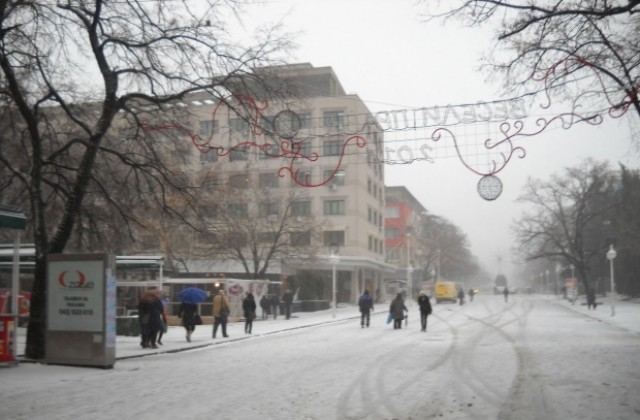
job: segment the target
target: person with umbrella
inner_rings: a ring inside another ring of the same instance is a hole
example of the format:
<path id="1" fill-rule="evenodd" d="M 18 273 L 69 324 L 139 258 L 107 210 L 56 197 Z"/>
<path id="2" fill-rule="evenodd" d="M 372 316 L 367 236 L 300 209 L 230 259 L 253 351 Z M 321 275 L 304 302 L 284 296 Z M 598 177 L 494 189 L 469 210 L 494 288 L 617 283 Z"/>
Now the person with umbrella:
<path id="1" fill-rule="evenodd" d="M 207 293 L 201 289 L 193 287 L 188 288 L 184 289 L 178 293 L 178 298 L 181 302 L 179 309 L 178 316 L 182 320 L 181 322 L 186 331 L 186 338 L 187 342 L 191 342 L 191 337 L 197 324 L 197 320 L 199 316 L 198 311 L 197 304 L 207 299 Z"/>
<path id="2" fill-rule="evenodd" d="M 225 295 L 223 290 L 220 290 L 217 295 L 213 299 L 213 311 L 214 321 L 212 337 L 216 339 L 216 335 L 219 325 L 222 330 L 223 337 L 228 337 L 226 330 L 227 322 L 227 318 L 230 312 L 230 307 L 228 299 Z"/>
<path id="3" fill-rule="evenodd" d="M 156 342 L 158 334 L 164 327 L 162 319 L 162 314 L 164 310 L 163 305 L 159 297 L 158 291 L 154 290 L 143 293 L 139 302 L 139 318 L 141 326 L 141 346 L 144 348 L 158 349 Z"/>

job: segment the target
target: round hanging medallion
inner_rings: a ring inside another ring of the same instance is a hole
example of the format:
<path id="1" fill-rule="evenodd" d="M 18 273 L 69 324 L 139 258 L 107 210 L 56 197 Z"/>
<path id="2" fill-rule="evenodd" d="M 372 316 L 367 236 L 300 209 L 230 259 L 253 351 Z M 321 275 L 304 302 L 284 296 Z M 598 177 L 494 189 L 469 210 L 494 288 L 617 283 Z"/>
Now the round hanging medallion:
<path id="1" fill-rule="evenodd" d="M 491 201 L 497 199 L 501 195 L 502 191 L 502 183 L 499 178 L 493 175 L 487 175 L 482 177 L 479 181 L 477 185 L 477 189 L 480 196 L 487 201 Z"/>
<path id="2" fill-rule="evenodd" d="M 290 110 L 284 110 L 275 115 L 273 122 L 273 126 L 274 130 L 279 137 L 289 140 L 293 139 L 297 134 L 301 127 L 301 122 L 299 116 L 294 112 Z"/>

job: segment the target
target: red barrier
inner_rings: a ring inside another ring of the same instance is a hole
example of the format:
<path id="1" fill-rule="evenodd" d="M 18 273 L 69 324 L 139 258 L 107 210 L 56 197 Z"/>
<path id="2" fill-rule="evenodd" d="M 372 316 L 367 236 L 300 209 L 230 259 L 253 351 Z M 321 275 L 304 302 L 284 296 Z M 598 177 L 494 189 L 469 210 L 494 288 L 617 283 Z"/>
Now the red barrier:
<path id="1" fill-rule="evenodd" d="M 13 336 L 14 332 L 14 317 L 10 315 L 0 315 L 0 362 L 15 362 L 14 358 L 13 347 L 15 345 L 15 341 Z"/>

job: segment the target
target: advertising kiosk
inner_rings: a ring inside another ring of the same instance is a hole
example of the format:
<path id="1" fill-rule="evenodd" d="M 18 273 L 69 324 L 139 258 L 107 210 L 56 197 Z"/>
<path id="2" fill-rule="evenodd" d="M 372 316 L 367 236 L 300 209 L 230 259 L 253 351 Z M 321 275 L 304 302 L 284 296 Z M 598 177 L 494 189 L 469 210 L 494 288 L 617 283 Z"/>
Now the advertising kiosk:
<path id="1" fill-rule="evenodd" d="M 58 364 L 112 368 L 115 362 L 116 332 L 116 280 L 113 268 L 113 258 L 105 254 L 55 254 L 48 257 L 47 266 L 47 283 L 48 287 L 47 302 L 46 361 L 51 364 Z"/>

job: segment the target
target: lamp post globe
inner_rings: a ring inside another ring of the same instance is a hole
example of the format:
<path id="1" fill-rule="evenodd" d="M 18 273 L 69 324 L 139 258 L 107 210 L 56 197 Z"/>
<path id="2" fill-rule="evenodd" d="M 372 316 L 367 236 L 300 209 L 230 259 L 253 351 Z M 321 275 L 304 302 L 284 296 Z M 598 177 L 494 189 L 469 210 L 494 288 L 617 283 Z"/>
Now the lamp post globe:
<path id="1" fill-rule="evenodd" d="M 615 316 L 615 303 L 614 296 L 615 292 L 614 269 L 614 259 L 616 258 L 617 254 L 614 248 L 613 244 L 611 244 L 608 251 L 607 250 L 606 256 L 610 263 L 610 276 L 611 298 L 611 316 Z"/>

